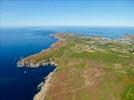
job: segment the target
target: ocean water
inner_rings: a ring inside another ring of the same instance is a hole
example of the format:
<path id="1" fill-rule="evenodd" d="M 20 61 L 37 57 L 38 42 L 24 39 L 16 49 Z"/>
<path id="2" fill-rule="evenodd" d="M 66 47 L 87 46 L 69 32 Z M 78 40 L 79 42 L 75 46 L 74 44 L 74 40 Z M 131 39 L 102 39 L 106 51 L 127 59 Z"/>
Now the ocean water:
<path id="1" fill-rule="evenodd" d="M 0 100 L 32 100 L 33 96 L 38 92 L 37 85 L 43 80 L 44 76 L 47 76 L 50 72 L 54 70 L 55 66 L 47 66 L 40 68 L 31 69 L 27 68 L 17 68 L 16 65 L 17 61 L 21 58 L 38 52 L 42 50 L 43 49 L 48 48 L 53 42 L 57 41 L 57 39 L 50 37 L 49 34 L 52 34 L 58 32 L 72 32 L 76 34 L 89 35 L 96 35 L 115 39 L 116 38 L 122 37 L 124 35 L 133 34 L 134 36 L 134 29 L 133 27 L 127 28 L 129 27 L 124 28 L 118 27 L 72 27 L 20 27 L 14 28 L 1 28 L 0 31 Z"/>
<path id="2" fill-rule="evenodd" d="M 14 28 L 12 29 L 1 29 L 1 31 L 0 36 L 1 34 L 0 45 L 0 100 L 32 100 L 33 96 L 38 92 L 37 85 L 43 80 L 44 76 L 47 76 L 50 72 L 54 70 L 55 67 L 53 66 L 48 66 L 41 68 L 32 69 L 24 68 L 17 68 L 16 65 L 17 61 L 21 58 L 19 57 L 24 57 L 38 52 L 43 49 L 48 48 L 50 45 L 51 44 L 57 40 L 49 36 L 49 34 L 55 33 L 53 31 L 45 30 L 37 30 L 25 28 Z M 43 33 L 45 35 L 41 36 L 43 35 L 39 35 Z M 23 72 L 25 71 L 26 73 Z"/>
<path id="3" fill-rule="evenodd" d="M 77 27 L 73 26 L 75 27 L 63 27 L 61 30 L 61 28 L 57 28 L 57 31 L 59 29 L 59 31 L 64 32 L 70 32 L 81 35 L 97 36 L 106 37 L 107 38 L 116 39 L 121 37 L 125 35 L 132 35 L 133 34 L 134 36 L 134 27 L 83 27 L 85 26 L 81 27 Z"/>

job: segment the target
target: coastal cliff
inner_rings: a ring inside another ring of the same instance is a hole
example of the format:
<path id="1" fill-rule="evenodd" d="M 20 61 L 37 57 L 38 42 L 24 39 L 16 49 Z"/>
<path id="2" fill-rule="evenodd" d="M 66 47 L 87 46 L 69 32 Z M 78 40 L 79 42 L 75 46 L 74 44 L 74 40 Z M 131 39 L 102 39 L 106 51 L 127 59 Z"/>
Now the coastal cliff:
<path id="1" fill-rule="evenodd" d="M 22 59 L 17 62 L 17 66 L 20 67 L 29 67 L 34 68 L 43 66 L 51 64 L 51 65 L 55 65 L 55 66 L 58 64 L 54 63 L 54 62 L 51 58 L 47 58 L 47 54 L 51 52 L 55 49 L 58 49 L 59 48 L 65 43 L 63 38 L 60 37 L 63 35 L 61 35 L 57 33 L 53 35 L 51 34 L 50 36 L 58 39 L 58 41 L 52 44 L 48 49 L 44 50 L 43 50 L 40 52 L 36 54 L 34 54 L 24 58 L 25 59 Z"/>
<path id="2" fill-rule="evenodd" d="M 130 100 L 134 97 L 133 93 L 134 83 L 133 77 L 134 69 L 134 53 L 129 52 L 133 50 L 134 50 L 134 45 L 133 40 L 129 39 L 115 39 L 117 40 L 108 39 L 100 37 L 77 36 L 77 35 L 61 33 L 58 33 L 54 35 L 59 40 L 51 46 L 51 47 L 37 54 L 27 57 L 23 59 L 18 62 L 18 65 L 25 67 L 39 67 L 43 65 L 50 64 L 56 64 L 56 69 L 46 77 L 46 81 L 41 84 L 41 90 L 34 96 L 34 100 L 91 100 L 101 100 L 99 99 L 108 100 L 120 100 L 124 98 L 129 98 Z"/>

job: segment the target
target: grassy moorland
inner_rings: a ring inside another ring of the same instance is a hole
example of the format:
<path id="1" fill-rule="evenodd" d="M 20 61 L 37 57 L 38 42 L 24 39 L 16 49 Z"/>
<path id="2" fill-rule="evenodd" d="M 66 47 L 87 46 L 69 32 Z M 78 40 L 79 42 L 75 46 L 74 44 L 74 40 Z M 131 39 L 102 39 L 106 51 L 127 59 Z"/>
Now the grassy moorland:
<path id="1" fill-rule="evenodd" d="M 48 61 L 52 61 L 57 64 L 57 69 L 55 73 L 53 74 L 51 79 L 49 82 L 49 86 L 46 93 L 42 94 L 41 99 L 42 100 L 134 100 L 134 51 L 133 53 L 134 47 L 134 43 L 133 39 L 125 40 L 114 40 L 104 39 L 100 37 L 91 37 L 79 36 L 75 36 L 71 34 L 56 34 L 55 36 L 61 39 L 56 44 L 46 51 L 39 54 L 31 57 L 30 60 L 31 60 L 35 63 L 36 63 L 41 60 Z"/>

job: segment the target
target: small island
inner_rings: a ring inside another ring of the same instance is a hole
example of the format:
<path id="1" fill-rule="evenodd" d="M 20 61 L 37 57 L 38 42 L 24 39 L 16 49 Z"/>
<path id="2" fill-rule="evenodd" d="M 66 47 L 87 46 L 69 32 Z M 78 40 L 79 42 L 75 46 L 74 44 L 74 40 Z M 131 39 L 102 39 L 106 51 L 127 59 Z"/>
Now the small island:
<path id="1" fill-rule="evenodd" d="M 56 68 L 53 72 L 49 74 L 45 81 L 46 82 L 41 83 L 41 90 L 34 96 L 34 100 L 130 100 L 134 99 L 134 41 L 133 36 L 126 36 L 119 39 L 110 39 L 97 36 L 86 36 L 76 35 L 72 33 L 58 33 L 51 35 L 59 40 L 53 44 L 47 49 L 40 52 L 36 54 L 32 55 L 20 60 L 17 64 L 20 67 L 34 67 L 32 68 L 40 67 L 46 65 L 51 64 L 56 66 Z"/>

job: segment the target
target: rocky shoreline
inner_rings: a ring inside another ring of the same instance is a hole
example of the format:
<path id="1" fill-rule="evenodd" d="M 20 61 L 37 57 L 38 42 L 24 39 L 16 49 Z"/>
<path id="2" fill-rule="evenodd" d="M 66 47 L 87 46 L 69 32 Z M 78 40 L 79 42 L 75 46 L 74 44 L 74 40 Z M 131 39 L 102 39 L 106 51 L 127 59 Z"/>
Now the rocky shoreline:
<path id="1" fill-rule="evenodd" d="M 128 39 L 130 40 L 123 39 L 121 38 L 116 40 L 112 39 L 104 39 L 96 37 L 83 37 L 73 36 L 61 34 L 57 34 L 59 41 L 55 42 L 50 48 L 46 49 L 46 50 L 22 60 L 17 64 L 21 67 L 39 67 L 43 65 L 49 64 L 53 64 L 57 67 L 46 77 L 45 76 L 45 80 L 38 85 L 39 91 L 33 98 L 33 100 L 37 100 L 54 99 L 59 100 L 60 97 L 64 100 L 64 99 L 69 98 L 68 100 L 74 99 L 74 97 L 80 100 L 83 100 L 84 95 L 80 95 L 82 94 L 80 93 L 88 95 L 87 99 L 89 99 L 91 95 L 89 93 L 93 94 L 94 95 L 90 98 L 93 99 L 96 97 L 100 100 L 100 91 L 104 96 L 105 94 L 105 99 L 107 100 L 111 94 L 110 92 L 109 94 L 109 88 L 104 94 L 102 90 L 102 85 L 106 86 L 104 85 L 106 81 L 108 85 L 112 87 L 111 90 L 114 93 L 116 93 L 119 99 L 122 91 L 121 89 L 126 89 L 126 87 L 121 87 L 121 88 L 117 90 L 116 89 L 116 88 L 120 87 L 115 84 L 110 84 L 114 81 L 119 78 L 115 75 L 119 75 L 122 74 L 127 75 L 127 73 L 131 74 L 133 72 L 131 72 L 133 64 L 133 40 Z M 43 58 L 38 59 L 36 63 L 32 63 L 40 56 L 43 55 Z M 129 81 L 133 83 L 133 82 L 130 76 Z M 119 85 L 122 85 L 121 80 L 117 80 L 120 82 Z M 125 64 L 126 64 L 127 67 L 121 66 Z M 122 81 L 125 81 L 123 76 Z M 116 98 L 117 97 L 113 95 L 112 97 Z M 107 80 L 100 80 L 104 78 Z M 129 86 L 129 83 L 127 83 L 127 86 Z M 34 66 L 31 64 L 35 64 Z M 78 78 L 76 77 L 81 76 Z M 118 61 L 116 59 L 117 57 Z M 111 73 L 108 72 L 111 71 Z M 113 76 L 113 78 L 110 77 Z M 57 66 L 58 63 L 58 68 Z M 108 67 L 106 66 L 109 65 Z"/>
<path id="2" fill-rule="evenodd" d="M 34 54 L 19 60 L 17 63 L 17 67 L 29 67 L 34 68 L 44 66 L 46 66 L 50 64 L 51 65 L 55 65 L 56 67 L 57 63 L 56 65 L 50 58 L 49 61 L 43 60 L 38 61 L 37 63 L 33 63 L 33 61 L 31 60 L 35 59 L 33 58 L 39 55 L 41 55 L 49 51 L 50 49 L 55 48 L 57 47 L 55 46 L 61 42 L 63 41 L 56 35 L 57 33 L 53 35 L 51 33 L 49 36 L 53 37 L 57 39 L 59 39 L 51 45 L 50 46 L 49 48 L 45 49 L 44 49 L 40 52 L 36 54 Z"/>
<path id="3" fill-rule="evenodd" d="M 47 90 L 49 86 L 49 81 L 50 81 L 52 76 L 56 70 L 56 67 L 53 72 L 52 70 L 51 74 L 50 72 L 49 75 L 45 78 L 46 80 L 39 86 L 41 87 L 40 91 L 36 94 L 35 95 L 33 99 L 34 100 L 44 100 L 46 95 Z"/>
<path id="4" fill-rule="evenodd" d="M 48 65 L 57 66 L 57 64 L 53 61 L 50 59 L 48 61 L 44 60 L 41 60 L 36 63 L 33 63 L 33 58 L 37 56 L 45 53 L 54 48 L 60 47 L 60 45 L 63 45 L 59 43 L 64 41 L 62 40 L 61 39 L 61 38 L 57 36 L 57 34 L 52 35 L 52 33 L 50 36 L 55 38 L 58 39 L 58 40 L 51 45 L 48 49 L 43 50 L 40 52 L 36 54 L 34 54 L 19 60 L 17 63 L 17 67 L 25 67 L 34 68 L 46 66 Z M 39 92 L 36 94 L 35 95 L 33 98 L 33 100 L 43 100 L 44 97 L 45 99 L 46 92 L 49 86 L 49 82 L 52 76 L 52 74 L 56 71 L 56 67 L 54 70 L 55 71 L 50 72 L 48 76 L 44 78 L 46 80 L 42 82 L 38 85 Z"/>

